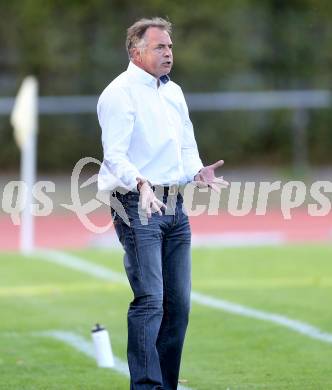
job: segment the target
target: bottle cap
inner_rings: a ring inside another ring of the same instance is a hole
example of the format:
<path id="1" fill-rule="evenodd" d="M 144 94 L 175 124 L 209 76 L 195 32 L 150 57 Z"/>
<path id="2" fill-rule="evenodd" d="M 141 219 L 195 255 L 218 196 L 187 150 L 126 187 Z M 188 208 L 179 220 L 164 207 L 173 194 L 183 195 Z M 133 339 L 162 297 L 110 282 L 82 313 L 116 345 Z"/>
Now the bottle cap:
<path id="1" fill-rule="evenodd" d="M 106 329 L 98 323 L 97 323 L 93 329 L 90 331 L 93 333 L 98 332 Z"/>

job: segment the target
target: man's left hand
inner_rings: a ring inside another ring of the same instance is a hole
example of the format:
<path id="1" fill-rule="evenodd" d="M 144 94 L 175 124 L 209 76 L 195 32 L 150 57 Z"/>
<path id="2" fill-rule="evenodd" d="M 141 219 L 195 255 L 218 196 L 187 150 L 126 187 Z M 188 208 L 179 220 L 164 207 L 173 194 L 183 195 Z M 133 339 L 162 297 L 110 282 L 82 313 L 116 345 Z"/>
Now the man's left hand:
<path id="1" fill-rule="evenodd" d="M 198 185 L 196 186 L 203 187 L 210 187 L 219 194 L 221 192 L 221 188 L 227 188 L 229 184 L 228 182 L 223 179 L 223 176 L 219 177 L 215 177 L 215 169 L 219 168 L 220 167 L 224 164 L 224 160 L 220 160 L 212 164 L 204 167 L 200 170 L 198 174 L 196 174 L 194 178 L 194 183 Z"/>

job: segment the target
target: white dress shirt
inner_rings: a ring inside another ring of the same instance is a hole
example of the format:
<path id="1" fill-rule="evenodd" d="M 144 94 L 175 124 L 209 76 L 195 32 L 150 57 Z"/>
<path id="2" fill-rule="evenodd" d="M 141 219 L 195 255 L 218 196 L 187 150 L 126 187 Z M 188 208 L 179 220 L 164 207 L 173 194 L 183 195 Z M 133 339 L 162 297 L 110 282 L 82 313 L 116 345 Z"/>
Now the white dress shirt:
<path id="1" fill-rule="evenodd" d="M 160 81 L 134 64 L 130 62 L 127 70 L 121 74 L 108 85 L 100 96 L 97 107 L 98 118 L 102 131 L 102 142 L 104 153 L 104 158 L 98 176 L 98 190 L 112 190 L 117 187 L 123 187 L 129 190 L 136 188 L 137 184 L 137 177 L 146 179 L 151 183 L 157 185 L 183 184 L 193 180 L 194 176 L 203 166 L 199 156 L 191 122 L 189 118 L 188 109 L 181 88 L 166 76 L 161 77 Z"/>

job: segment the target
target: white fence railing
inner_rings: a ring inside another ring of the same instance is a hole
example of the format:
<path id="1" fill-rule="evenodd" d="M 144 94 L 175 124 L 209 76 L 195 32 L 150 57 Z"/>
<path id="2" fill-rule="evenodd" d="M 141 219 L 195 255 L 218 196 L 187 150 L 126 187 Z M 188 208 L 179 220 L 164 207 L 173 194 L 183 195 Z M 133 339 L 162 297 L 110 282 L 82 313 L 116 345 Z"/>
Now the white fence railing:
<path id="1" fill-rule="evenodd" d="M 332 92 L 325 90 L 302 90 L 298 91 L 275 91 L 253 92 L 198 93 L 187 93 L 186 97 L 190 111 L 215 111 L 238 110 L 252 110 L 295 109 L 313 109 L 330 107 L 332 103 Z M 98 96 L 90 95 L 88 96 L 41 96 L 39 99 L 40 114 L 68 114 L 91 113 L 95 113 Z M 14 102 L 14 98 L 8 97 L 0 97 L 0 115 L 6 115 L 11 112 Z"/>
<path id="2" fill-rule="evenodd" d="M 296 91 L 275 91 L 253 92 L 199 93 L 187 93 L 186 98 L 190 111 L 222 111 L 235 110 L 254 111 L 283 109 L 294 111 L 293 119 L 291 124 L 293 137 L 293 164 L 295 169 L 301 169 L 307 165 L 307 129 L 309 121 L 308 110 L 313 109 L 332 108 L 332 93 L 328 90 L 298 90 Z M 43 115 L 70 114 L 95 113 L 98 96 L 90 95 L 92 96 L 43 96 L 39 98 L 39 112 Z M 11 112 L 14 102 L 14 98 L 8 97 L 0 97 L 0 115 L 7 115 Z"/>

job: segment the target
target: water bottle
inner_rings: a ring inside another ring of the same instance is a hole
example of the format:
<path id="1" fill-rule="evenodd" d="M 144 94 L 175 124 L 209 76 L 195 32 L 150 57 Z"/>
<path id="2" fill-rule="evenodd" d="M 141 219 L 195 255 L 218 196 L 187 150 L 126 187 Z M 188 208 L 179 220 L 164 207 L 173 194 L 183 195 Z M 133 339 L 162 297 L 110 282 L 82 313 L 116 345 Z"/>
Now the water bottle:
<path id="1" fill-rule="evenodd" d="M 108 332 L 105 328 L 101 326 L 97 323 L 91 332 L 94 346 L 97 363 L 99 367 L 114 367 L 114 359 L 111 346 L 110 339 Z"/>

